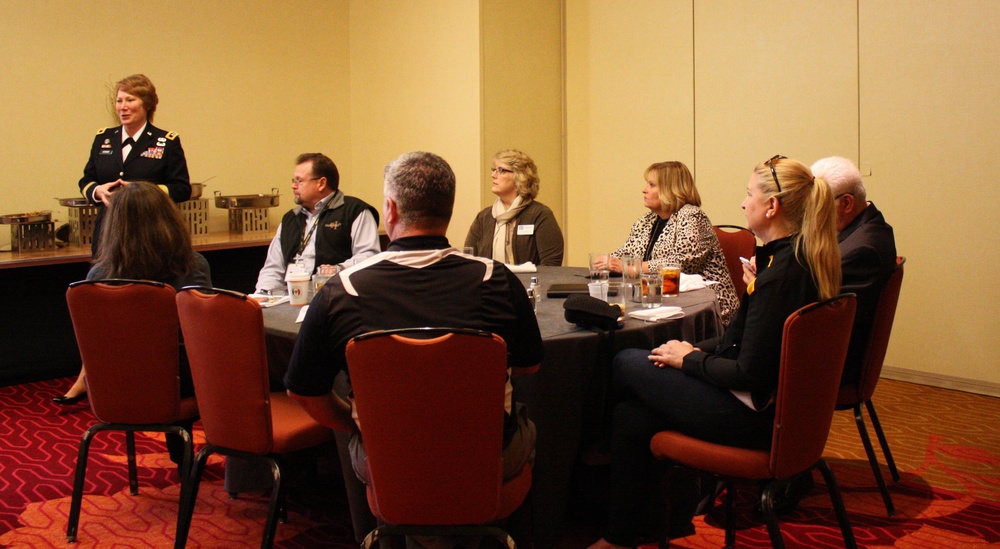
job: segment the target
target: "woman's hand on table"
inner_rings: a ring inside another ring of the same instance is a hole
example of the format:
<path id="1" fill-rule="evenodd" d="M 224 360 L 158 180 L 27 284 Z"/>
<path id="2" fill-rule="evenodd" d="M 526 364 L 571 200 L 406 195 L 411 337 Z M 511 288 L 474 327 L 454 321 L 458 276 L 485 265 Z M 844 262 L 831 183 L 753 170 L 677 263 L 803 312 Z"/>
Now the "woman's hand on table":
<path id="1" fill-rule="evenodd" d="M 696 349 L 693 345 L 687 342 L 676 340 L 671 340 L 666 343 L 652 350 L 648 358 L 655 365 L 660 368 L 669 367 L 680 369 L 685 356 Z"/>
<path id="2" fill-rule="evenodd" d="M 623 269 L 622 259 L 609 255 L 608 257 L 607 266 L 610 272 L 621 273 Z"/>

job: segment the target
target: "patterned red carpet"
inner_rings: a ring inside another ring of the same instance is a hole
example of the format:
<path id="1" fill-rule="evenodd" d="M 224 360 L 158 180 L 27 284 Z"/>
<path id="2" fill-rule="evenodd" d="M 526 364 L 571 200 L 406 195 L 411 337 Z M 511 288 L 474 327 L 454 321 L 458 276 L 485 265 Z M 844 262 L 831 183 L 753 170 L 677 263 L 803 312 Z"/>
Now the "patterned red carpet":
<path id="1" fill-rule="evenodd" d="M 890 487 L 898 512 L 895 517 L 887 517 L 858 438 L 851 413 L 838 412 L 826 453 L 840 483 L 859 546 L 873 548 L 1000 547 L 1000 400 L 883 379 L 875 400 L 903 480 Z M 64 408 L 48 403 L 70 384 L 66 379 L 0 388 L 0 547 L 67 547 L 65 533 L 73 473 L 80 436 L 94 418 L 85 404 Z M 140 494 L 132 497 L 128 492 L 122 433 L 100 433 L 93 442 L 77 547 L 173 547 L 178 491 L 176 466 L 167 459 L 161 435 L 137 436 Z M 289 523 L 278 526 L 277 548 L 355 547 L 338 472 L 328 470 L 318 476 L 299 470 L 289 482 Z M 265 498 L 252 496 L 232 501 L 222 487 L 221 459 L 211 462 L 201 486 L 188 547 L 259 547 L 267 504 Z M 817 486 L 795 512 L 779 520 L 788 547 L 844 547 L 824 487 L 817 473 Z M 712 513 L 696 520 L 696 534 L 671 543 L 671 547 L 714 548 L 723 546 L 721 505 Z M 750 493 L 741 504 L 737 542 L 740 547 L 770 547 L 764 526 L 749 510 Z M 560 548 L 584 548 L 599 535 L 592 526 L 569 525 Z"/>
<path id="2" fill-rule="evenodd" d="M 0 537 L 0 546 L 15 548 L 67 547 L 66 530 L 75 464 L 81 435 L 95 420 L 86 403 L 63 408 L 49 402 L 50 398 L 62 393 L 71 381 L 59 380 L 0 388 Z M 92 441 L 76 548 L 173 547 L 179 495 L 177 468 L 168 458 L 162 434 L 152 433 L 136 435 L 139 495 L 129 495 L 123 432 L 101 432 Z M 334 474 L 312 474 L 295 470 L 285 480 L 288 488 L 289 522 L 278 526 L 275 546 L 285 548 L 357 548 L 347 511 L 338 469 Z M 269 500 L 259 495 L 242 495 L 233 501 L 222 487 L 222 458 L 212 456 L 201 484 L 187 547 L 259 548 Z M 196 424 L 195 445 L 205 442 Z"/>

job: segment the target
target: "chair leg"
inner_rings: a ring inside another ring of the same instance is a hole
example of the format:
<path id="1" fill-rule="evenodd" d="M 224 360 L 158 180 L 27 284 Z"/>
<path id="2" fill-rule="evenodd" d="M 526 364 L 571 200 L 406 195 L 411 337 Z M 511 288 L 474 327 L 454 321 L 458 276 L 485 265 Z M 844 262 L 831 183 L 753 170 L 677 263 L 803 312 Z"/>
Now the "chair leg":
<path id="1" fill-rule="evenodd" d="M 84 433 L 79 448 L 72 495 L 67 528 L 67 541 L 71 543 L 76 542 L 77 533 L 81 509 L 87 463 L 89 455 L 89 447 L 92 439 L 96 432 L 102 430 L 102 426 L 99 424 L 91 427 Z"/>
<path id="2" fill-rule="evenodd" d="M 887 511 L 888 516 L 894 516 L 896 512 L 894 505 L 881 471 L 879 463 L 866 428 L 864 422 L 860 404 L 854 405 L 854 415 L 859 434 L 864 447 L 874 476 L 882 496 L 883 501 Z"/>
<path id="3" fill-rule="evenodd" d="M 867 409 L 884 455 L 894 483 L 900 481 L 900 476 L 898 472 L 887 441 L 879 421 L 872 401 L 870 399 L 864 403 Z"/>
<path id="4" fill-rule="evenodd" d="M 736 525 L 735 505 L 734 504 L 736 497 L 735 483 L 729 482 L 726 485 L 726 501 L 725 512 L 726 514 L 725 547 L 730 548 L 735 547 Z"/>
<path id="5" fill-rule="evenodd" d="M 825 460 L 821 458 L 817 464 L 825 480 L 844 539 L 845 545 L 848 549 L 857 549 L 857 544 L 853 532 L 843 501 L 840 490 L 833 472 Z"/>
<path id="6" fill-rule="evenodd" d="M 200 450 L 191 466 L 189 478 L 182 482 L 174 549 L 182 549 L 186 546 L 202 474 L 207 462 L 208 457 L 215 451 L 211 445 L 207 445 Z"/>
<path id="7" fill-rule="evenodd" d="M 132 496 L 138 495 L 137 464 L 136 463 L 135 432 L 131 430 L 126 430 L 127 468 L 128 466 L 129 484 L 130 492 Z"/>
<path id="8" fill-rule="evenodd" d="M 263 539 L 261 545 L 261 549 L 271 549 L 275 536 L 279 516 L 284 500 L 283 486 L 281 480 L 281 469 L 279 463 L 274 459 L 269 457 L 265 457 L 269 464 L 271 469 L 273 480 L 270 504 L 264 530 Z"/>
<path id="9" fill-rule="evenodd" d="M 773 481 L 768 483 L 761 492 L 761 507 L 773 549 L 784 549 L 785 545 L 778 525 L 774 505 L 774 496 L 775 488 L 779 483 Z"/>

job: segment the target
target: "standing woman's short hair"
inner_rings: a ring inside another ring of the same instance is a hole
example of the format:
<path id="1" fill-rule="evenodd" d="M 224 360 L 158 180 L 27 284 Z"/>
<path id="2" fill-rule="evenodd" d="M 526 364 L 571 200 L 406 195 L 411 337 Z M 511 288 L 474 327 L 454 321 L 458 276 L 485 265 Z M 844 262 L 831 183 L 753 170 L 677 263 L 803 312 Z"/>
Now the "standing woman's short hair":
<path id="1" fill-rule="evenodd" d="M 112 193 L 102 228 L 100 247 L 96 264 L 100 265 L 110 278 L 146 279 L 160 281 L 170 280 L 191 272 L 195 262 L 190 235 L 178 209 L 169 196 L 156 185 L 146 182 L 134 182 L 123 186 Z"/>
<path id="2" fill-rule="evenodd" d="M 137 97 L 141 99 L 146 113 L 146 117 L 149 122 L 153 121 L 158 102 L 158 98 L 155 87 L 150 79 L 142 74 L 135 74 L 124 78 L 115 84 L 115 96 L 119 90 Z M 111 101 L 114 102 L 114 96 Z"/>
<path id="3" fill-rule="evenodd" d="M 701 207 L 701 198 L 695 186 L 692 175 L 686 165 L 678 161 L 657 162 L 648 167 L 644 173 L 644 178 L 648 179 L 650 172 L 655 173 L 659 197 L 663 209 L 672 213 L 677 211 L 686 204 Z"/>
<path id="4" fill-rule="evenodd" d="M 525 153 L 519 150 L 513 149 L 507 149 L 496 153 L 494 160 L 510 165 L 512 169 L 518 195 L 524 198 L 531 198 L 533 201 L 537 196 L 539 189 L 539 178 L 537 174 L 537 167 L 533 160 Z"/>

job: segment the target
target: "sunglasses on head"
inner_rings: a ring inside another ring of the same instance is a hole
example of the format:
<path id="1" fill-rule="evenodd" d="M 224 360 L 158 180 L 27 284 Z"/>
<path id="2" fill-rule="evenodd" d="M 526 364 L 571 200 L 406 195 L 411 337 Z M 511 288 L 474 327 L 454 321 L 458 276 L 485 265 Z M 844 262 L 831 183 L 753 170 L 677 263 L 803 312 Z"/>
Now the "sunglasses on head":
<path id="1" fill-rule="evenodd" d="M 787 157 L 780 155 L 775 155 L 769 159 L 763 162 L 763 163 L 769 167 L 772 177 L 777 187 L 779 193 L 782 192 L 781 186 L 778 179 L 774 165 L 775 161 L 783 159 L 787 159 Z"/>

